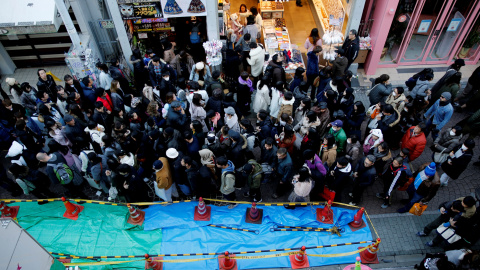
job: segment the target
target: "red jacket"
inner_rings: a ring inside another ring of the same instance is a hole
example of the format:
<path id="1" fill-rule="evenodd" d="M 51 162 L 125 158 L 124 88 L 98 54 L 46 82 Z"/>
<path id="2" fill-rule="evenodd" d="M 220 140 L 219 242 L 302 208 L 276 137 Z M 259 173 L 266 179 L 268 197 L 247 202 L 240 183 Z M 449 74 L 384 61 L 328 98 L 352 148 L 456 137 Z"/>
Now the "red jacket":
<path id="1" fill-rule="evenodd" d="M 102 102 L 105 108 L 110 111 L 113 111 L 113 103 L 111 98 L 109 94 L 107 93 L 105 97 L 106 98 L 97 97 L 97 100 L 95 101 L 99 101 Z"/>
<path id="2" fill-rule="evenodd" d="M 424 133 L 422 132 L 416 136 L 412 136 L 415 126 L 409 129 L 404 135 L 402 139 L 401 146 L 402 149 L 407 148 L 410 152 L 409 156 L 409 160 L 412 161 L 419 157 L 422 153 L 423 152 L 426 145 L 426 138 Z"/>
<path id="3" fill-rule="evenodd" d="M 275 140 L 277 141 L 278 148 L 286 148 L 288 153 L 291 154 L 293 153 L 294 145 L 294 144 L 296 140 L 296 136 L 294 133 L 293 136 L 291 139 L 285 139 L 281 141 L 280 142 L 280 139 Z"/>

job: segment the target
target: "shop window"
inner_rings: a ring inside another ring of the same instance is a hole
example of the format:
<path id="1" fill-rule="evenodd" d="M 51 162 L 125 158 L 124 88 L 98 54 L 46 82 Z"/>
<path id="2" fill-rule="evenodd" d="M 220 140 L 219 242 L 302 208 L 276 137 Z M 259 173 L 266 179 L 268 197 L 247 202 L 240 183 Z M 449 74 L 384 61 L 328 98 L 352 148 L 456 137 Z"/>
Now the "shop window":
<path id="1" fill-rule="evenodd" d="M 465 59 L 467 61 L 473 61 L 478 53 L 480 52 L 480 19 L 477 17 L 476 23 L 466 37 L 461 48 L 459 50 L 457 54 L 457 58 Z"/>
<path id="2" fill-rule="evenodd" d="M 406 31 L 408 25 L 411 20 L 411 13 L 415 5 L 416 1 L 406 0 L 400 1 L 398 6 L 393 20 L 381 55 L 380 61 L 383 62 L 390 63 L 395 62 Z"/>

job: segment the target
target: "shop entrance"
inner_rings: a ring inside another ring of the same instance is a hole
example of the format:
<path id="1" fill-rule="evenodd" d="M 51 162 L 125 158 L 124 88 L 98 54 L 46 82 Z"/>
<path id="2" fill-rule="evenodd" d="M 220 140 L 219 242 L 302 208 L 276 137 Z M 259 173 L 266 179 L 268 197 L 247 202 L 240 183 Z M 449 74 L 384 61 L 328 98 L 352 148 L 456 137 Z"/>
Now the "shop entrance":
<path id="1" fill-rule="evenodd" d="M 381 61 L 386 64 L 391 63 L 402 65 L 423 64 L 437 64 L 446 63 L 452 59 L 458 51 L 458 46 L 462 39 L 462 33 L 468 31 L 469 21 L 477 16 L 476 8 L 480 0 L 469 1 L 459 0 L 401 0 L 398 7 L 388 35 Z"/>

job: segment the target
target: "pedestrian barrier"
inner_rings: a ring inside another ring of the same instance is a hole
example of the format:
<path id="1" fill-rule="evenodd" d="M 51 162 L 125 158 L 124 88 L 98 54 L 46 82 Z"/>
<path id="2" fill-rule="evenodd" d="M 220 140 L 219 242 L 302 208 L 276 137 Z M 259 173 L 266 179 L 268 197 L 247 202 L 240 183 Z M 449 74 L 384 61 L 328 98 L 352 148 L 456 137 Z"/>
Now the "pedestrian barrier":
<path id="1" fill-rule="evenodd" d="M 289 255 L 289 257 L 291 264 L 292 269 L 299 269 L 306 268 L 310 266 L 309 264 L 307 255 L 305 251 L 306 250 L 305 246 L 302 246 L 300 250 L 300 251 L 295 254 Z"/>
<path id="2" fill-rule="evenodd" d="M 213 227 L 227 229 L 240 231 L 251 232 L 257 234 L 259 234 L 259 231 L 257 230 L 242 229 L 240 228 L 231 227 L 219 225 L 210 224 L 206 226 Z"/>

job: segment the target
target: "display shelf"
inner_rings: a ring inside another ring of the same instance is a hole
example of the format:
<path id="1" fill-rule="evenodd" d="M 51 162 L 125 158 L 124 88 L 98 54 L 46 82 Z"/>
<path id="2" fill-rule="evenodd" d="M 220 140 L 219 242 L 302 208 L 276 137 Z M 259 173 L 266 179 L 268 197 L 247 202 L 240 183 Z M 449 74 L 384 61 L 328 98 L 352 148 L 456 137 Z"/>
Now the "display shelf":
<path id="1" fill-rule="evenodd" d="M 284 8 L 283 3 L 281 2 L 265 1 L 261 1 L 258 5 L 262 19 L 266 19 L 283 18 Z"/>
<path id="2" fill-rule="evenodd" d="M 334 20 L 338 21 L 339 26 L 342 33 L 344 32 L 346 25 L 346 21 L 348 20 L 348 16 L 345 11 L 345 9 L 341 1 L 342 0 L 308 0 L 310 5 L 309 5 L 312 11 L 317 27 L 321 28 L 324 33 L 332 27 L 331 23 L 337 23 L 333 21 L 330 23 L 330 17 L 332 14 Z M 325 6 L 324 1 L 328 1 L 328 7 Z"/>

